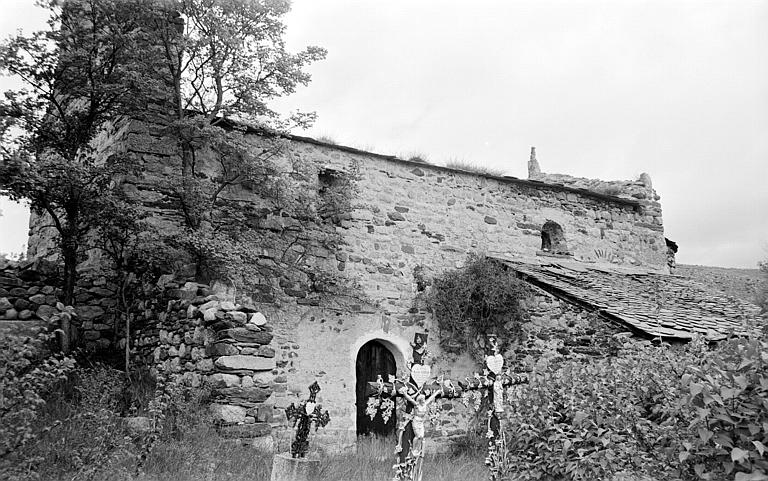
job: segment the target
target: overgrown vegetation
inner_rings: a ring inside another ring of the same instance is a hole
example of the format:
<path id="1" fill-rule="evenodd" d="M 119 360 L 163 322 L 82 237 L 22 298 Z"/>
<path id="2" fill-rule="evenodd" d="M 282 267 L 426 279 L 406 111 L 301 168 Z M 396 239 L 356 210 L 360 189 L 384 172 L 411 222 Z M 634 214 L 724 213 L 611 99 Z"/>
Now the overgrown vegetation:
<path id="1" fill-rule="evenodd" d="M 509 414 L 507 441 L 510 470 L 521 479 L 556 479 L 577 480 L 610 479 L 619 472 L 644 473 L 656 480 L 768 480 L 768 459 L 765 455 L 768 429 L 768 345 L 764 341 L 736 339 L 711 350 L 700 340 L 683 347 L 655 346 L 650 344 L 626 343 L 620 356 L 586 361 L 574 360 L 557 365 L 541 366 L 531 377 L 530 385 L 516 391 Z"/>
<path id="2" fill-rule="evenodd" d="M 440 330 L 440 344 L 450 352 L 461 352 L 471 347 L 488 332 L 496 332 L 504 347 L 518 338 L 523 317 L 520 301 L 525 295 L 523 284 L 516 277 L 513 272 L 507 269 L 499 262 L 479 254 L 470 254 L 464 266 L 456 270 L 448 271 L 433 279 L 431 288 L 427 294 L 426 299 Z"/>
<path id="3" fill-rule="evenodd" d="M 429 157 L 425 154 L 421 152 L 414 152 L 401 157 L 409 161 L 414 162 L 426 164 L 430 164 Z"/>
<path id="4" fill-rule="evenodd" d="M 207 409 L 205 387 L 192 390 L 168 383 L 162 378 L 155 382 L 145 376 L 133 375 L 128 381 L 124 372 L 102 365 L 76 364 L 74 360 L 42 355 L 21 339 L 10 336 L 1 339 L 0 370 L 15 377 L 4 376 L 0 400 L 0 438 L 3 450 L 0 454 L 0 478 L 11 481 L 67 479 L 75 481 L 99 479 L 145 481 L 269 480 L 272 454 L 234 440 L 224 439 L 216 432 Z M 340 453 L 324 453 L 321 446 L 314 446 L 314 454 L 322 459 L 320 479 L 382 481 L 391 479 L 395 443 L 393 439 L 368 438 L 359 442 L 356 450 Z M 460 481 L 483 478 L 486 473 L 481 458 L 470 451 L 454 455 L 441 454 L 426 456 L 431 469 L 424 480 Z M 289 446 L 285 445 L 276 447 L 284 452 Z"/>
<path id="5" fill-rule="evenodd" d="M 44 347 L 50 336 L 43 335 L 35 341 L 8 334 L 0 339 L 0 472 L 0 478 L 10 480 L 30 480 L 69 479 L 73 480 L 128 479 L 144 471 L 146 459 L 152 456 L 155 448 L 194 431 L 193 426 L 211 424 L 203 408 L 207 389 L 191 390 L 160 380 L 155 382 L 137 373 L 129 377 L 123 372 L 102 364 L 91 364 L 84 357 L 74 358 L 49 353 Z"/>
<path id="6" fill-rule="evenodd" d="M 50 429 L 51 426 L 40 422 L 40 414 L 45 402 L 45 397 L 61 381 L 65 379 L 74 368 L 75 364 L 72 358 L 61 356 L 49 356 L 41 353 L 41 347 L 47 345 L 52 339 L 54 335 L 45 333 L 35 339 L 9 335 L 0 336 L 0 460 L 8 459 L 22 452 L 35 438 L 38 431 Z"/>
<path id="7" fill-rule="evenodd" d="M 325 134 L 327 135 L 321 135 L 316 137 L 315 140 L 316 140 L 323 143 L 333 145 L 337 145 L 339 144 L 337 140 L 333 137 L 329 135 Z"/>
<path id="8" fill-rule="evenodd" d="M 49 29 L 29 36 L 18 35 L 0 45 L 0 74 L 16 76 L 25 86 L 17 91 L 8 91 L 0 102 L 0 192 L 14 200 L 25 199 L 36 214 L 45 214 L 58 238 L 58 244 L 63 262 L 63 303 L 72 304 L 78 274 L 77 269 L 86 235 L 100 215 L 100 200 L 111 191 L 115 178 L 136 171 L 136 166 L 128 156 L 103 151 L 103 136 L 115 134 L 121 124 L 120 119 L 147 108 L 140 80 L 146 72 L 140 46 L 143 36 L 132 9 L 141 1 L 105 0 L 101 1 L 75 0 L 62 3 L 55 0 L 45 0 L 40 3 L 50 11 Z"/>

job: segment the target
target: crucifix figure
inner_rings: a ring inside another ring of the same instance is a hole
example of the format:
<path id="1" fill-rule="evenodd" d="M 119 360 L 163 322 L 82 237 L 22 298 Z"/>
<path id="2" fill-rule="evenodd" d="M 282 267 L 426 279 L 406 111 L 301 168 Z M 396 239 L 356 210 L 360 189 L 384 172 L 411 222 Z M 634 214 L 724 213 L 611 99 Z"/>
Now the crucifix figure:
<path id="1" fill-rule="evenodd" d="M 405 414 L 398 430 L 397 460 L 395 480 L 419 481 L 422 475 L 421 468 L 423 458 L 425 430 L 430 406 L 438 397 L 449 399 L 461 397 L 465 404 L 470 397 L 476 397 L 478 406 L 483 397 L 487 397 L 489 402 L 488 423 L 489 454 L 486 460 L 493 480 L 499 479 L 500 471 L 498 456 L 502 441 L 499 416 L 504 410 L 503 397 L 505 386 L 527 382 L 526 376 L 514 375 L 508 369 L 504 370 L 504 357 L 499 353 L 498 338 L 494 333 L 487 336 L 488 349 L 483 372 L 456 384 L 441 377 L 431 379 L 431 367 L 424 363 L 428 353 L 426 349 L 427 334 L 417 334 L 412 345 L 413 355 L 409 377 L 400 379 L 390 376 L 386 383 L 380 375 L 376 382 L 369 382 L 367 392 L 369 397 L 367 414 L 372 417 L 380 412 L 383 417 L 389 417 L 394 406 L 393 398 L 400 397 L 406 399 Z"/>
<path id="2" fill-rule="evenodd" d="M 318 427 L 327 425 L 330 420 L 328 411 L 322 412 L 322 406 L 316 403 L 316 395 L 321 389 L 316 381 L 309 386 L 310 395 L 308 400 L 300 404 L 298 408 L 292 403 L 286 410 L 286 415 L 289 421 L 293 420 L 294 427 L 298 425 L 295 438 L 291 446 L 291 454 L 293 458 L 304 458 L 309 448 L 308 435 L 313 421 L 317 432 Z"/>
<path id="3" fill-rule="evenodd" d="M 438 395 L 442 394 L 442 390 L 434 392 L 428 399 L 423 392 L 418 392 L 415 399 L 408 394 L 407 388 L 402 387 L 400 393 L 413 407 L 411 421 L 411 425 L 413 430 L 414 436 L 411 442 L 412 447 L 411 450 L 415 453 L 420 455 L 423 451 L 423 442 L 425 435 L 425 424 L 429 414 L 428 409 L 430 404 L 432 404 Z"/>
<path id="4" fill-rule="evenodd" d="M 457 388 L 449 381 L 431 378 L 431 367 L 425 362 L 428 356 L 427 345 L 427 333 L 416 333 L 412 344 L 412 360 L 409 364 L 409 375 L 399 378 L 390 375 L 386 383 L 380 375 L 376 382 L 369 382 L 367 392 L 369 397 L 367 413 L 372 418 L 378 414 L 387 420 L 395 406 L 394 398 L 401 397 L 406 400 L 404 415 L 398 427 L 398 441 L 396 449 L 397 463 L 394 467 L 396 480 L 420 481 L 422 476 L 422 466 L 427 422 L 430 416 L 430 409 L 437 397 L 458 397 Z"/>

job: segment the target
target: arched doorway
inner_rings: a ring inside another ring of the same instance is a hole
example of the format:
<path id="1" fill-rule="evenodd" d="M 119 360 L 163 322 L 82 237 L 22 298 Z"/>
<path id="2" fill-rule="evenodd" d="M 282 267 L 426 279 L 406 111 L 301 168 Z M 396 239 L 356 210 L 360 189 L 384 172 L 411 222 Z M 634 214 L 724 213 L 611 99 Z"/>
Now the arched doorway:
<path id="1" fill-rule="evenodd" d="M 394 411 L 388 422 L 384 423 L 380 416 L 376 416 L 373 420 L 365 413 L 367 404 L 366 388 L 368 381 L 375 381 L 380 373 L 385 381 L 389 374 L 395 375 L 397 368 L 394 355 L 383 343 L 377 340 L 371 340 L 364 344 L 358 352 L 356 359 L 356 395 L 357 417 L 357 435 L 375 434 L 380 435 L 388 435 L 394 433 L 396 426 L 396 417 Z"/>

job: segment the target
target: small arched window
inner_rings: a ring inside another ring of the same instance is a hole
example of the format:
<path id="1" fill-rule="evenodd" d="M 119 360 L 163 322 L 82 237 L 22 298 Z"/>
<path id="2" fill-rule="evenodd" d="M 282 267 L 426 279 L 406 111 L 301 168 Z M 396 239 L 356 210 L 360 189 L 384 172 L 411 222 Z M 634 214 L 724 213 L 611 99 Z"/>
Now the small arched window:
<path id="1" fill-rule="evenodd" d="M 541 250 L 547 252 L 555 254 L 569 254 L 565 236 L 562 227 L 556 222 L 548 220 L 541 229 Z"/>

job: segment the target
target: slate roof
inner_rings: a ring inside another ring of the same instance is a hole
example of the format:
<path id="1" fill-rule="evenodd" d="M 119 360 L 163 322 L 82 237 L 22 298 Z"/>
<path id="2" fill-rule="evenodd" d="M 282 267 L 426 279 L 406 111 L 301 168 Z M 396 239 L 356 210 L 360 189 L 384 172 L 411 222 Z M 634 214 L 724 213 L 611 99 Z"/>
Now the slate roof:
<path id="1" fill-rule="evenodd" d="M 681 276 L 636 270 L 621 270 L 603 266 L 563 263 L 536 264 L 502 261 L 517 272 L 521 278 L 566 301 L 596 310 L 602 317 L 625 325 L 632 330 L 646 336 L 682 340 L 690 340 L 694 334 L 701 334 L 712 340 L 719 340 L 731 335 L 746 335 L 750 333 L 746 320 L 756 318 L 759 308 Z"/>

